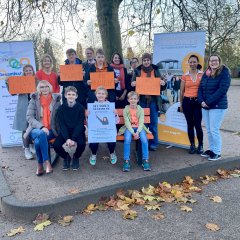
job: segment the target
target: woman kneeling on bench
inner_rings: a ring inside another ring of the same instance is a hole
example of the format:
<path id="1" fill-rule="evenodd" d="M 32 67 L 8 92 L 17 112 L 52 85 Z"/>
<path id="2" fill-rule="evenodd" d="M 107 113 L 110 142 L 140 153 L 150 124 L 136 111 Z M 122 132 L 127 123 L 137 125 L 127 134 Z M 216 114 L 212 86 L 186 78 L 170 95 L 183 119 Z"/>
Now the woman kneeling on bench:
<path id="1" fill-rule="evenodd" d="M 56 94 L 52 93 L 52 86 L 47 80 L 41 80 L 38 85 L 36 93 L 32 94 L 29 104 L 27 112 L 27 120 L 29 125 L 26 131 L 25 136 L 31 135 L 29 136 L 34 142 L 34 144 L 38 161 L 38 165 L 36 173 L 37 176 L 40 176 L 44 174 L 44 169 L 43 164 L 45 163 L 46 171 L 47 175 L 53 172 L 49 159 L 48 146 L 48 141 L 55 138 L 56 134 L 55 115 L 58 108 L 61 104 L 60 102 L 61 98 L 60 94 Z"/>

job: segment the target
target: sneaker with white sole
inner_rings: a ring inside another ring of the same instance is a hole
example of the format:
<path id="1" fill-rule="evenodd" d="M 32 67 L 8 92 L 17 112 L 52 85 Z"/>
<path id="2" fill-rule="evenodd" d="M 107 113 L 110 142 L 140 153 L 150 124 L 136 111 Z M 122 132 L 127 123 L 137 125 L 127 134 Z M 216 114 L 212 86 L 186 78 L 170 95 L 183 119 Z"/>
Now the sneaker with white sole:
<path id="1" fill-rule="evenodd" d="M 110 153 L 111 163 L 112 164 L 116 164 L 117 160 L 117 156 L 116 156 L 115 152 L 111 154 Z"/>
<path id="2" fill-rule="evenodd" d="M 214 154 L 208 158 L 209 161 L 213 161 L 220 160 L 221 159 L 221 155 L 217 154 L 212 153 Z"/>
<path id="3" fill-rule="evenodd" d="M 89 163 L 93 166 L 96 165 L 96 155 L 94 155 L 92 154 L 89 159 Z"/>
<path id="4" fill-rule="evenodd" d="M 207 150 L 200 155 L 203 157 L 210 157 L 214 154 L 211 150 Z"/>
<path id="5" fill-rule="evenodd" d="M 24 149 L 25 157 L 28 161 L 29 160 L 33 159 L 33 157 L 32 153 L 31 153 L 29 148 L 26 148 Z"/>
<path id="6" fill-rule="evenodd" d="M 35 155 L 36 154 L 36 150 L 35 149 L 34 144 L 30 144 L 29 147 L 31 153 Z"/>

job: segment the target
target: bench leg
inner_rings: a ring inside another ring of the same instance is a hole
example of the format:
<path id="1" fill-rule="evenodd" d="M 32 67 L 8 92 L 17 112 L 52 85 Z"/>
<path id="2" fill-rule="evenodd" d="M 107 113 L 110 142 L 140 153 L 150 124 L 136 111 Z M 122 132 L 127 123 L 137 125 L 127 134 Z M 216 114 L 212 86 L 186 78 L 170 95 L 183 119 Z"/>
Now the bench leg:
<path id="1" fill-rule="evenodd" d="M 54 150 L 54 157 L 52 160 L 51 151 L 52 146 L 49 144 L 48 150 L 49 156 L 49 160 L 53 168 L 57 163 L 59 158 L 59 156 Z"/>
<path id="2" fill-rule="evenodd" d="M 138 165 L 142 165 L 142 145 L 140 140 L 136 140 L 136 158 Z"/>

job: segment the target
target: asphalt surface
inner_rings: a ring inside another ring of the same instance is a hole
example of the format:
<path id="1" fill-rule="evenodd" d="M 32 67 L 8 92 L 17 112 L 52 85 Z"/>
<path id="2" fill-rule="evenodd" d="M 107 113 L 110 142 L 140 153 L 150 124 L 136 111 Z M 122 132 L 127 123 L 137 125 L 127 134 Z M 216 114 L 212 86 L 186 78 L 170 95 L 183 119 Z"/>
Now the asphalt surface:
<path id="1" fill-rule="evenodd" d="M 59 225 L 55 219 L 53 224 L 47 227 L 41 232 L 34 232 L 34 224 L 28 224 L 21 222 L 7 220 L 0 214 L 0 236 L 4 239 L 9 239 L 6 234 L 10 229 L 22 226 L 25 228 L 25 232 L 14 237 L 11 239 L 33 240 L 40 240 L 44 239 L 55 240 L 76 239 L 95 240 L 133 240 L 137 239 L 142 240 L 150 239 L 177 240 L 240 240 L 240 230 L 239 226 L 240 218 L 240 205 L 239 201 L 240 189 L 240 178 L 234 178 L 225 180 L 221 179 L 216 182 L 206 185 L 201 193 L 195 193 L 192 197 L 198 201 L 193 204 L 186 204 L 192 208 L 192 212 L 184 212 L 179 209 L 182 204 L 166 203 L 162 203 L 161 211 L 166 217 L 162 220 L 153 220 L 151 216 L 159 211 L 147 211 L 141 206 L 132 208 L 137 211 L 138 217 L 134 220 L 127 220 L 123 219 L 119 211 L 108 210 L 103 212 L 97 211 L 92 214 L 87 216 L 80 214 L 74 215 L 74 220 L 70 226 L 64 227 Z M 206 223 L 216 223 L 221 229 L 216 232 L 212 232 L 205 227 Z M 215 203 L 208 198 L 217 195 L 222 198 L 222 203 Z"/>

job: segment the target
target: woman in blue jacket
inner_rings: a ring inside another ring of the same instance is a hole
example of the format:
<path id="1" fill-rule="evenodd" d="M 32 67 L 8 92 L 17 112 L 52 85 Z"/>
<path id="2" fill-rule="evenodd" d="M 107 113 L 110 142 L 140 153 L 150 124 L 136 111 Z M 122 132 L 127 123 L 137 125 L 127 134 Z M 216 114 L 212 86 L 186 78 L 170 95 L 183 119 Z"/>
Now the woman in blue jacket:
<path id="1" fill-rule="evenodd" d="M 202 107 L 202 112 L 203 118 L 205 123 L 208 136 L 209 150 L 205 151 L 201 156 L 206 157 L 211 161 L 219 160 L 221 158 L 221 154 L 222 142 L 220 134 L 220 127 L 224 117 L 226 110 L 228 107 L 227 92 L 229 88 L 231 80 L 230 76 L 230 72 L 228 68 L 222 64 L 222 61 L 219 55 L 213 53 L 208 60 L 208 68 L 205 72 L 202 78 L 198 92 L 198 100 Z"/>

